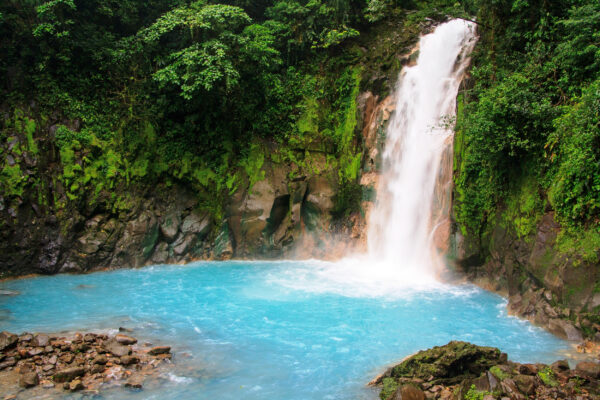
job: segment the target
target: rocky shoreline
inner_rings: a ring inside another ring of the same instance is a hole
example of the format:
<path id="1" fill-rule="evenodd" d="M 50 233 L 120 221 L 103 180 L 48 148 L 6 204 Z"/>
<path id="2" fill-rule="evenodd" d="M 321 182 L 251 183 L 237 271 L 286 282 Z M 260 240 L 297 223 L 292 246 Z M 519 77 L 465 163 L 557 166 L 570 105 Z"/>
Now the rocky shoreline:
<path id="1" fill-rule="evenodd" d="M 565 359 L 549 364 L 525 364 L 509 361 L 507 355 L 496 348 L 478 346 L 467 342 L 453 341 L 444 346 L 439 346 L 416 353 L 371 381 L 369 385 L 379 387 L 381 400 L 422 400 L 429 399 L 452 400 L 484 400 L 569 399 L 584 400 L 600 398 L 600 365 L 597 361 L 580 361 L 573 370 Z"/>
<path id="2" fill-rule="evenodd" d="M 173 367 L 171 350 L 170 346 L 154 346 L 149 343 L 140 344 L 137 339 L 126 334 L 126 328 L 119 328 L 120 333 L 113 335 L 93 333 L 75 333 L 67 335 L 23 333 L 19 335 L 0 331 L 0 395 L 5 399 L 31 398 L 36 391 L 48 392 L 79 392 L 92 396 L 100 394 L 102 390 L 112 387 L 121 386 L 134 390 L 141 390 L 146 379 L 156 377 L 160 372 Z"/>

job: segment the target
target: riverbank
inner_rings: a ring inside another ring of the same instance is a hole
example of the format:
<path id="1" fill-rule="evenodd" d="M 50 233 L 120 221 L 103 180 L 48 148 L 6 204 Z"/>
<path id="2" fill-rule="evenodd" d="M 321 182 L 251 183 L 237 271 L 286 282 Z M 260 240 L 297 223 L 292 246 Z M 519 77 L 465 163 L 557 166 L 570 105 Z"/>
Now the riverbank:
<path id="1" fill-rule="evenodd" d="M 173 368 L 171 349 L 169 346 L 154 346 L 150 343 L 139 343 L 137 339 L 127 334 L 128 330 L 120 327 L 119 333 L 112 335 L 101 333 L 77 333 L 67 334 L 23 333 L 19 335 L 8 332 L 0 332 L 0 395 L 5 399 L 26 399 L 44 395 L 55 394 L 60 396 L 70 392 L 79 392 L 91 396 L 98 395 L 108 389 L 122 386 L 131 390 L 141 390 L 147 380 L 157 380 L 160 374 L 164 373 Z"/>
<path id="2" fill-rule="evenodd" d="M 468 342 L 453 341 L 444 346 L 438 346 L 416 353 L 371 381 L 369 385 L 379 387 L 381 400 L 416 400 L 435 399 L 448 400 L 541 399 L 574 399 L 583 400 L 600 398 L 600 363 L 591 361 L 580 361 L 572 370 L 566 360 L 560 360 L 550 364 L 532 363 L 522 364 L 508 360 L 508 356 L 497 348 L 477 346 Z"/>

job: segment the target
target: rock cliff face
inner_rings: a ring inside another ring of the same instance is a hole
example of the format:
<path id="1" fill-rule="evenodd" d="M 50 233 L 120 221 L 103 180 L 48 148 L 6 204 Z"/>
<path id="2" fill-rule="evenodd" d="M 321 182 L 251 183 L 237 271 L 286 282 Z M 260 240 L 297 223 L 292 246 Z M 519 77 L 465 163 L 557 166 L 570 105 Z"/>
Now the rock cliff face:
<path id="1" fill-rule="evenodd" d="M 328 232 L 336 191 L 336 172 L 327 170 L 325 156 L 317 156 L 314 166 L 321 166 L 320 173 L 288 179 L 290 166 L 266 163 L 264 167 L 265 177 L 251 188 L 241 188 L 231 196 L 224 218 L 218 221 L 202 209 L 192 191 L 180 186 L 147 188 L 134 195 L 135 201 L 127 210 L 117 212 L 99 207 L 92 210 L 73 208 L 56 212 L 50 207 L 42 209 L 32 200 L 24 199 L 19 207 L 1 210 L 5 223 L 1 226 L 0 271 L 6 275 L 20 275 L 32 273 L 83 272 L 105 268 L 138 267 L 148 264 L 175 263 L 198 259 L 261 258 L 279 257 L 297 250 L 308 256 L 322 256 L 321 239 Z M 300 239 L 311 235 L 312 241 L 303 245 Z"/>
<path id="2" fill-rule="evenodd" d="M 509 300 L 509 311 L 515 315 L 526 318 L 535 323 L 566 339 L 581 341 L 583 336 L 600 340 L 598 317 L 600 301 L 597 284 L 600 278 L 600 272 L 595 264 L 566 256 L 555 249 L 556 239 L 561 227 L 555 222 L 553 213 L 549 211 L 541 218 L 534 233 L 526 237 L 520 238 L 500 221 L 495 224 L 490 238 L 483 244 L 477 239 L 470 237 L 464 237 L 457 231 L 453 237 L 453 249 L 458 269 L 466 273 L 469 278 L 483 287 L 507 295 Z"/>

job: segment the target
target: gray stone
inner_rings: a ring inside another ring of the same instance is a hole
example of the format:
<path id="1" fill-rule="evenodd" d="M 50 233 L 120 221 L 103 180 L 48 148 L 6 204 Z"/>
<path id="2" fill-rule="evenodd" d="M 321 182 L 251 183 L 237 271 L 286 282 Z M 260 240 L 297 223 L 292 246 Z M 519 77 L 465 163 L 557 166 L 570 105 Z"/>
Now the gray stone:
<path id="1" fill-rule="evenodd" d="M 157 264 L 161 264 L 166 263 L 169 257 L 169 248 L 168 244 L 164 242 L 160 242 L 156 247 L 153 254 L 151 258 L 152 263 Z"/>
<path id="2" fill-rule="evenodd" d="M 209 232 L 210 228 L 210 218 L 208 214 L 204 213 L 193 212 L 184 219 L 180 230 L 184 233 L 194 233 L 201 237 L 203 237 Z"/>
<path id="3" fill-rule="evenodd" d="M 548 322 L 548 327 L 549 331 L 555 334 L 560 337 L 573 341 L 577 341 L 580 342 L 584 340 L 581 333 L 574 325 L 567 321 L 562 319 L 550 319 Z"/>
<path id="4" fill-rule="evenodd" d="M 162 235 L 168 243 L 171 243 L 176 237 L 179 231 L 179 226 L 181 222 L 179 214 L 180 213 L 174 212 L 167 215 L 164 219 L 160 226 L 160 231 Z"/>
<path id="5" fill-rule="evenodd" d="M 175 255 L 182 256 L 186 254 L 191 247 L 194 240 L 195 240 L 195 235 L 189 234 L 184 236 L 180 236 L 173 244 L 173 251 Z"/>

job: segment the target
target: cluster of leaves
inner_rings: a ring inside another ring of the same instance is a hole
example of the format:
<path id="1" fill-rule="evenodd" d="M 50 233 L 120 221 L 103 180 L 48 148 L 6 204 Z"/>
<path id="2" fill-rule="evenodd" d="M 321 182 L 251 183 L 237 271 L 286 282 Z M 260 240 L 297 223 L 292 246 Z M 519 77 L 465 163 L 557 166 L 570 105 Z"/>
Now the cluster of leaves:
<path id="1" fill-rule="evenodd" d="M 307 98 L 335 97 L 335 87 L 317 89 L 312 83 L 330 81 L 321 77 L 316 66 L 344 43 L 357 36 L 366 22 L 363 2 L 352 0 L 279 0 L 249 1 L 128 0 L 124 1 L 34 0 L 7 0 L 0 5 L 0 75 L 7 77 L 0 84 L 4 107 L 12 116 L 18 108 L 27 109 L 26 114 L 45 122 L 35 128 L 18 130 L 33 148 L 42 137 L 50 145 L 43 150 L 60 157 L 61 178 L 68 201 L 92 201 L 136 181 L 146 183 L 183 181 L 193 186 L 217 215 L 223 198 L 237 188 L 244 173 L 251 185 L 263 177 L 264 150 L 256 143 L 266 140 L 274 140 L 291 148 L 305 146 L 307 142 L 296 137 Z M 315 130 L 316 135 L 324 135 L 324 141 L 334 140 L 331 155 L 348 157 L 360 152 L 346 137 L 327 138 L 337 128 L 331 125 L 327 131 Z M 22 197 L 26 191 L 24 173 L 17 165 L 4 168 L 1 179 L 15 183 L 3 195 Z M 335 120 L 344 126 L 344 135 L 354 135 L 353 120 Z M 6 146 L 14 131 L 5 127 L 1 133 Z M 355 99 L 349 99 L 343 111 L 331 110 L 334 115 L 345 113 Z M 356 96 L 356 84 L 343 97 Z M 346 66 L 335 66 L 333 74 Z M 359 73 L 351 73 L 354 83 Z M 48 128 L 52 125 L 52 135 L 48 138 Z"/>
<path id="2" fill-rule="evenodd" d="M 456 178 L 458 198 L 456 214 L 463 231 L 480 238 L 497 222 L 499 210 L 519 235 L 528 236 L 548 204 L 555 210 L 557 221 L 573 236 L 584 236 L 586 231 L 600 232 L 600 210 L 600 2 L 589 0 L 564 0 L 551 2 L 532 0 L 476 0 L 469 4 L 465 2 L 466 9 L 477 13 L 480 30 L 480 45 L 474 55 L 472 75 L 475 85 L 466 93 L 464 108 L 457 124 L 461 139 L 460 165 Z"/>

